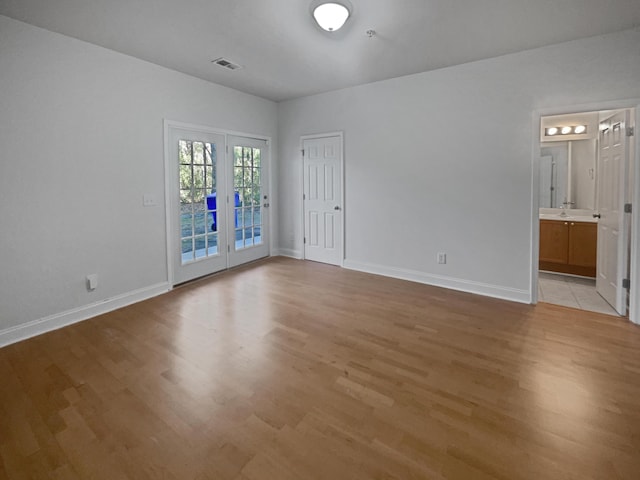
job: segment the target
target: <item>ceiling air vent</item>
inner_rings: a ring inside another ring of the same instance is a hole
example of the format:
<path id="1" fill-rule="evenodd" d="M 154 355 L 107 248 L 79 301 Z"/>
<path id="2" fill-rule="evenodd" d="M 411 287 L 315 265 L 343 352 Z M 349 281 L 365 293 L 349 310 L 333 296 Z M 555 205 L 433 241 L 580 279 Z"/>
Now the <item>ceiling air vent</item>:
<path id="1" fill-rule="evenodd" d="M 223 57 L 221 57 L 211 61 L 213 63 L 229 70 L 236 70 L 242 68 L 242 66 L 227 59 Z"/>

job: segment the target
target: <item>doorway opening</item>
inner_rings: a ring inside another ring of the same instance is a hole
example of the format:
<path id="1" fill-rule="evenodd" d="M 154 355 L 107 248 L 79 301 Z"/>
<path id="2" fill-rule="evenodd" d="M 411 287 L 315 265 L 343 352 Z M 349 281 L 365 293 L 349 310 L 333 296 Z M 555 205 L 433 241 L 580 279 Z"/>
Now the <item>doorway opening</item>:
<path id="1" fill-rule="evenodd" d="M 636 107 L 630 107 L 540 116 L 538 168 L 538 260 L 534 266 L 538 301 L 614 315 L 626 316 L 629 311 L 630 300 L 635 301 L 630 291 L 630 280 L 634 270 L 631 259 L 636 255 L 633 238 L 631 207 L 636 191 L 634 175 L 637 154 L 633 135 L 636 118 Z"/>

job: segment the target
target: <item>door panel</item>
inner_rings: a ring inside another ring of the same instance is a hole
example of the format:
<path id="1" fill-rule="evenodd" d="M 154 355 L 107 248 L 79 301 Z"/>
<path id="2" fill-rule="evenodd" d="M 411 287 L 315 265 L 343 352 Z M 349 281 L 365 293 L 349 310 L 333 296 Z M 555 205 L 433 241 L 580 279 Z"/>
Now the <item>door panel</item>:
<path id="1" fill-rule="evenodd" d="M 305 259 L 338 265 L 341 265 L 343 257 L 342 208 L 342 141 L 340 136 L 331 136 L 321 138 L 305 139 L 303 143 L 304 157 L 303 163 L 304 175 L 304 230 L 305 234 L 304 253 Z"/>
<path id="2" fill-rule="evenodd" d="M 229 136 L 229 147 L 228 164 L 233 166 L 233 174 L 228 183 L 229 189 L 229 208 L 229 266 L 231 267 L 255 260 L 269 255 L 269 214 L 268 169 L 269 163 L 267 142 L 263 140 L 241 137 Z"/>
<path id="3" fill-rule="evenodd" d="M 335 249 L 335 215 L 329 213 L 325 213 L 325 224 L 324 228 L 325 234 L 325 244 L 326 248 L 331 249 Z"/>
<path id="4" fill-rule="evenodd" d="M 540 220 L 540 247 L 539 260 L 542 262 L 549 262 L 565 264 L 568 262 L 569 231 L 568 222 L 549 220 Z"/>
<path id="5" fill-rule="evenodd" d="M 309 211 L 309 234 L 307 239 L 307 243 L 311 246 L 317 247 L 320 244 L 318 240 L 319 225 L 318 220 L 319 219 L 318 212 L 314 211 Z"/>
<path id="6" fill-rule="evenodd" d="M 628 147 L 628 137 L 626 137 L 626 128 L 629 123 L 629 111 L 623 111 L 600 123 L 599 150 L 597 169 L 598 189 L 597 210 L 599 214 L 597 242 L 598 246 L 596 286 L 598 293 L 622 315 L 626 315 L 626 290 L 621 286 L 626 270 L 628 249 L 626 244 L 627 238 L 623 233 L 625 229 L 625 218 L 623 207 L 626 196 L 628 163 L 627 159 Z"/>
<path id="7" fill-rule="evenodd" d="M 171 128 L 169 133 L 170 151 L 169 171 L 171 220 L 170 231 L 173 238 L 172 246 L 173 284 L 179 284 L 227 268 L 226 243 L 226 212 L 224 208 L 220 209 L 217 199 L 225 196 L 224 182 L 219 180 L 225 178 L 225 138 L 221 135 Z"/>
<path id="8" fill-rule="evenodd" d="M 593 268 L 596 264 L 597 252 L 597 224 L 582 222 L 571 222 L 569 230 L 569 264 L 574 265 Z"/>

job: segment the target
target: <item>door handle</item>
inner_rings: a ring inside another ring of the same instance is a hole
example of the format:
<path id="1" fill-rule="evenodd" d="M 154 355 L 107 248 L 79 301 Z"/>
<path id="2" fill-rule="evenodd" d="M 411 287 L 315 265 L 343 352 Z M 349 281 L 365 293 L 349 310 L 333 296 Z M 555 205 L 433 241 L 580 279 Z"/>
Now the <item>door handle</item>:
<path id="1" fill-rule="evenodd" d="M 264 202 L 263 207 L 267 208 L 271 205 L 269 203 L 265 203 Z"/>
<path id="2" fill-rule="evenodd" d="M 334 209 L 335 210 L 339 211 L 340 210 L 342 209 L 338 206 L 335 206 Z"/>
<path id="3" fill-rule="evenodd" d="M 601 215 L 599 213 L 595 213 L 591 216 L 593 216 L 593 218 L 601 218 Z"/>

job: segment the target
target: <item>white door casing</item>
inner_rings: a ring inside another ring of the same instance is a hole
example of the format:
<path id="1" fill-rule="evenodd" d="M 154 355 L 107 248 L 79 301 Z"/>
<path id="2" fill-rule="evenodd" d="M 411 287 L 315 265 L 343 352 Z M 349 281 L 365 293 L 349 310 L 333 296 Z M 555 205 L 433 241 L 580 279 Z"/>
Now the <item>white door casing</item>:
<path id="1" fill-rule="evenodd" d="M 341 266 L 343 261 L 343 182 L 342 135 L 329 135 L 320 137 L 303 137 L 303 174 L 304 250 L 304 258 L 310 260 Z"/>
<path id="2" fill-rule="evenodd" d="M 625 110 L 601 122 L 600 127 L 597 167 L 597 200 L 596 209 L 600 217 L 598 222 L 596 291 L 621 315 L 626 315 L 626 289 L 622 286 L 626 273 L 628 250 L 627 219 L 624 212 L 624 204 L 627 197 L 627 188 L 629 140 L 625 132 L 629 123 L 629 111 Z"/>

